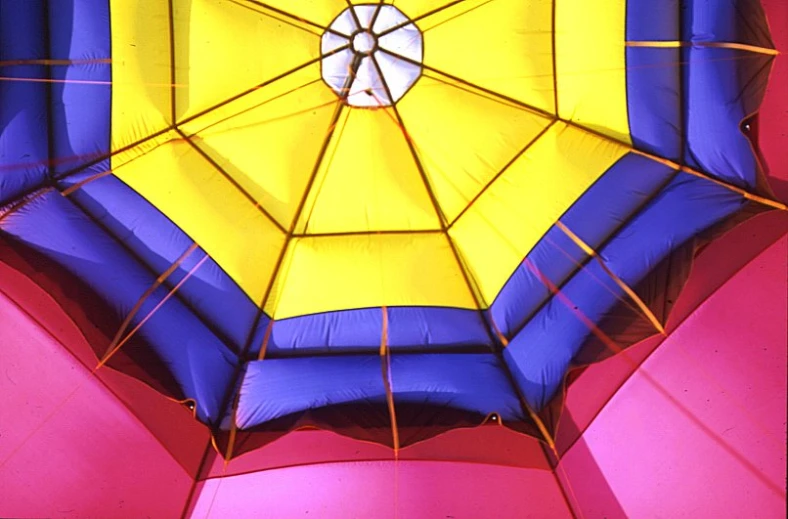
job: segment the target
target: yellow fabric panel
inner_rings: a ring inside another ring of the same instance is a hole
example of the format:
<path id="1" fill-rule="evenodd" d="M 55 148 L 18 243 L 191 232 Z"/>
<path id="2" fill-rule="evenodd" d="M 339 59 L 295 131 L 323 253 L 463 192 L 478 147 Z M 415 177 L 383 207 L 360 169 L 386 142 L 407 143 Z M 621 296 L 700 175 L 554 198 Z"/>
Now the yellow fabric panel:
<path id="1" fill-rule="evenodd" d="M 625 33 L 626 25 L 626 0 L 584 0 L 574 2 L 558 1 L 556 15 L 556 58 L 559 112 L 562 119 L 575 121 L 585 126 L 630 144 L 627 106 Z"/>
<path id="2" fill-rule="evenodd" d="M 396 121 L 392 109 L 361 109 L 345 108 L 323 159 L 297 226 L 297 232 L 317 234 L 327 233 L 440 229 L 440 221 L 402 130 Z"/>
<path id="3" fill-rule="evenodd" d="M 110 6 L 111 20 L 112 78 L 112 133 L 111 149 L 115 150 L 132 144 L 156 132 L 171 127 L 171 72 L 169 47 L 169 12 L 167 2 L 145 1 L 111 0 Z"/>
<path id="4" fill-rule="evenodd" d="M 333 20 L 344 10 L 349 6 L 345 0 L 266 0 L 261 2 L 264 6 L 256 5 L 250 3 L 252 7 L 262 12 L 270 13 L 271 16 L 276 16 L 289 22 L 295 21 L 291 18 L 287 17 L 282 17 L 276 13 L 277 10 L 285 12 L 295 17 L 323 27 L 328 27 Z M 363 2 L 352 2 L 355 3 L 374 3 L 375 0 Z M 322 32 L 319 28 L 315 28 L 317 35 Z M 265 6 L 270 6 L 272 9 L 267 9 Z"/>
<path id="5" fill-rule="evenodd" d="M 238 3 L 232 0 L 174 0 L 174 14 L 176 80 L 179 86 L 176 92 L 176 117 L 180 120 L 210 108 L 240 93 L 319 57 L 320 53 L 320 37 L 300 27 L 258 12 L 253 4 Z"/>
<path id="6" fill-rule="evenodd" d="M 491 185 L 450 230 L 450 235 L 457 245 L 463 258 L 478 286 L 486 304 L 490 304 L 508 279 L 527 254 L 558 219 L 592 183 L 629 150 L 625 147 L 560 122 L 554 125 L 539 139 L 500 177 Z"/>
<path id="7" fill-rule="evenodd" d="M 474 308 L 475 304 L 446 236 L 438 232 L 414 234 L 377 234 L 295 238 L 291 242 L 280 270 L 273 291 L 265 310 L 276 319 L 335 310 L 385 306 L 416 306 L 435 305 L 453 307 Z"/>
<path id="8" fill-rule="evenodd" d="M 116 174 L 117 170 L 128 165 L 163 145 L 178 137 L 176 132 L 171 130 L 154 137 L 143 140 L 136 145 L 127 149 L 114 153 L 110 159 L 110 167 L 113 174 Z"/>
<path id="9" fill-rule="evenodd" d="M 450 3 L 450 0 L 388 0 L 383 3 L 392 4 L 410 19 L 416 18 L 434 10 L 439 9 Z M 464 2 L 476 4 L 481 0 L 464 0 Z M 356 3 L 363 3 L 361 2 L 353 2 Z"/>
<path id="10" fill-rule="evenodd" d="M 234 102 L 212 111 L 182 126 L 185 133 L 206 153 L 285 228 L 290 228 L 297 209 L 305 193 L 308 180 L 314 168 L 338 101 L 337 96 L 320 80 L 320 65 L 316 64 L 290 75 Z"/>
<path id="11" fill-rule="evenodd" d="M 430 183 L 441 208 L 449 221 L 453 221 L 460 213 L 506 164 L 551 122 L 546 117 L 459 84 L 451 84 L 447 79 L 424 74 L 397 105 L 405 126 L 417 149 Z"/>
<path id="12" fill-rule="evenodd" d="M 424 64 L 472 83 L 481 87 L 509 97 L 542 110 L 553 112 L 554 108 L 551 28 L 552 9 L 550 0 L 495 0 L 489 3 L 469 2 L 477 8 L 469 10 L 471 6 L 463 2 L 434 16 L 444 19 L 445 23 L 436 26 L 434 17 L 428 17 L 417 24 L 429 29 L 424 34 Z"/>
<path id="13" fill-rule="evenodd" d="M 285 235 L 229 182 L 186 141 L 177 139 L 155 149 L 118 169 L 115 174 L 159 209 L 203 248 L 254 301 L 261 301 L 273 274 L 274 268 L 285 242 Z"/>

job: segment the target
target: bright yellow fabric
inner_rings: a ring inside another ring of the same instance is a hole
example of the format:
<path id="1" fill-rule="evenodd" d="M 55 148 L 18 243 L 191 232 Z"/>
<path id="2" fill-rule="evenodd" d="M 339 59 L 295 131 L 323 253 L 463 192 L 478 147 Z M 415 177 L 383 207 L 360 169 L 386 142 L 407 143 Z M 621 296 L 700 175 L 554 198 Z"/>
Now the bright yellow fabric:
<path id="1" fill-rule="evenodd" d="M 339 309 L 407 305 L 431 305 L 476 308 L 445 234 L 440 233 L 385 235 L 378 234 L 294 239 L 289 247 L 276 282 L 274 291 L 265 310 L 276 319 Z"/>
<path id="2" fill-rule="evenodd" d="M 257 5 L 251 4 L 251 7 L 272 17 L 291 23 L 299 18 L 320 26 L 327 27 L 342 11 L 348 7 L 346 0 L 265 0 Z M 318 28 L 312 28 L 319 36 L 323 32 Z M 283 16 L 276 11 L 284 12 L 292 16 Z M 374 3 L 374 1 L 356 2 L 352 3 Z"/>
<path id="3" fill-rule="evenodd" d="M 259 4 L 229 0 L 173 0 L 176 120 L 191 144 L 171 130 L 170 23 L 167 2 L 111 0 L 113 65 L 112 145 L 115 150 L 163 132 L 111 157 L 114 173 L 157 207 L 203 247 L 256 303 L 272 288 L 264 309 L 276 318 L 363 307 L 420 305 L 474 308 L 476 304 L 463 272 L 464 267 L 484 306 L 489 304 L 528 252 L 561 215 L 608 168 L 626 152 L 626 148 L 558 121 L 530 145 L 550 124 L 554 102 L 552 69 L 551 0 L 467 0 L 416 22 L 424 32 L 425 64 L 438 70 L 427 70 L 394 109 L 342 108 L 334 128 L 332 122 L 341 101 L 321 79 L 319 58 L 321 25 L 326 26 L 348 6 L 344 0 L 265 1 Z M 625 0 L 558 1 L 556 35 L 560 117 L 628 142 L 624 48 Z M 392 3 L 412 19 L 447 5 L 449 0 L 398 0 Z M 459 257 L 439 229 L 448 223 Z"/>
<path id="4" fill-rule="evenodd" d="M 547 126 L 551 120 L 520 107 L 444 78 L 426 73 L 397 105 L 405 126 L 418 152 L 425 171 L 437 199 L 448 221 L 453 221 L 460 213 L 509 161 Z"/>
<path id="5" fill-rule="evenodd" d="M 156 148 L 115 170 L 115 175 L 141 194 L 170 218 L 206 251 L 256 301 L 261 301 L 273 273 L 274 267 L 285 242 L 285 235 L 229 182 L 221 173 L 210 166 L 189 143 L 172 135 L 173 140 Z"/>
<path id="6" fill-rule="evenodd" d="M 419 25 L 428 29 L 424 34 L 424 63 L 428 66 L 545 111 L 553 112 L 554 102 L 552 71 L 552 40 L 550 32 L 552 13 L 551 2 L 546 0 L 494 0 L 490 2 L 463 2 L 432 17 L 425 18 Z"/>
<path id="7" fill-rule="evenodd" d="M 174 0 L 174 21 L 176 80 L 179 86 L 176 90 L 176 117 L 181 120 L 223 102 L 227 99 L 319 57 L 320 53 L 320 37 L 298 25 L 283 22 L 261 11 L 255 5 L 231 0 Z"/>
<path id="8" fill-rule="evenodd" d="M 184 132 L 224 170 L 286 229 L 290 228 L 305 191 L 336 107 L 339 102 L 336 96 L 320 79 L 320 65 L 315 64 L 242 98 L 183 125 Z"/>
<path id="9" fill-rule="evenodd" d="M 415 19 L 435 10 L 440 9 L 451 2 L 447 0 L 386 0 L 385 3 L 393 5 L 411 19 Z M 472 4 L 477 4 L 484 0 L 463 0 L 463 3 Z M 364 3 L 359 1 L 353 3 Z M 453 10 L 450 8 L 445 11 Z"/>
<path id="10" fill-rule="evenodd" d="M 626 0 L 584 0 L 580 1 L 557 1 L 556 6 L 556 20 L 555 39 L 559 113 L 561 118 L 575 122 L 624 142 L 630 143 L 627 102 L 625 33 L 626 25 Z"/>
<path id="11" fill-rule="evenodd" d="M 416 163 L 409 149 L 404 135 L 391 109 L 370 110 L 345 108 L 325 155 L 297 227 L 297 232 L 311 234 L 400 230 L 440 230 L 440 222 Z"/>
<path id="12" fill-rule="evenodd" d="M 111 16 L 112 80 L 112 130 L 111 149 L 123 148 L 171 126 L 171 67 L 169 47 L 169 15 L 167 2 L 143 2 L 123 0 L 111 0 L 110 9 Z"/>
<path id="13" fill-rule="evenodd" d="M 560 122 L 555 124 L 497 179 L 457 222 L 450 230 L 450 235 L 457 245 L 473 277 L 477 282 L 485 303 L 489 305 L 527 254 L 558 219 L 595 180 L 627 152 L 627 148 Z"/>

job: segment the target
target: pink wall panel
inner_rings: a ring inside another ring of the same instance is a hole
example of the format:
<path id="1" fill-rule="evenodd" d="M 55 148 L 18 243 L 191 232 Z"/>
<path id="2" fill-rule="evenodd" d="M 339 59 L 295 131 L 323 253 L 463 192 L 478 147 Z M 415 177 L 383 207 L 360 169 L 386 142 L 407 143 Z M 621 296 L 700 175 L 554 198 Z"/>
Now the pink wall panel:
<path id="1" fill-rule="evenodd" d="M 364 462 L 330 463 L 270 470 L 238 476 L 208 480 L 201 485 L 198 499 L 191 513 L 192 518 L 233 518 L 254 517 L 283 519 L 313 517 L 324 519 L 388 519 L 392 518 L 413 519 L 453 518 L 459 519 L 514 518 L 536 518 L 553 519 L 572 518 L 552 471 L 487 465 L 474 463 L 402 461 L 396 462 Z"/>
<path id="2" fill-rule="evenodd" d="M 783 54 L 775 58 L 762 110 L 759 115 L 759 147 L 764 157 L 771 185 L 779 199 L 784 201 L 788 200 L 788 123 L 788 102 L 785 94 L 788 90 L 788 59 L 785 54 L 788 50 L 788 3 L 784 0 L 762 0 L 767 16 L 773 40 L 777 48 Z"/>
<path id="3" fill-rule="evenodd" d="M 191 486 L 191 479 L 148 430 L 94 377 L 75 358 L 16 306 L 0 293 L 0 393 L 3 402 L 0 406 L 0 517 L 154 517 L 171 518 L 179 515 Z"/>
<path id="4" fill-rule="evenodd" d="M 191 474 L 196 475 L 200 461 L 210 440 L 209 430 L 193 418 L 192 413 L 182 405 L 171 401 L 140 381 L 112 369 L 101 369 L 97 375 L 114 396 L 118 398 L 162 443 L 181 465 Z M 14 302 L 26 317 L 57 341 L 64 352 L 72 354 L 85 368 L 94 369 L 98 359 L 80 330 L 51 296 L 25 276 L 0 262 L 0 295 L 5 295 Z"/>
<path id="5" fill-rule="evenodd" d="M 386 461 L 395 458 L 391 449 L 383 445 L 359 441 L 329 431 L 311 430 L 299 430 L 291 433 L 267 445 L 233 459 L 225 466 L 224 460 L 213 451 L 209 455 L 209 460 L 201 478 L 233 475 L 262 470 L 308 464 L 349 461 Z M 401 449 L 399 453 L 399 460 L 427 460 L 462 461 L 532 468 L 547 469 L 549 466 L 539 441 L 533 438 L 496 425 L 487 425 L 473 428 L 456 429 Z"/>
<path id="6" fill-rule="evenodd" d="M 671 517 L 760 518 L 783 517 L 785 513 L 785 410 L 788 316 L 788 238 L 783 238 L 731 279 L 674 332 L 618 392 L 562 461 L 563 479 L 568 480 L 578 508 L 584 517 Z M 594 465 L 615 496 L 615 501 L 597 499 L 599 491 L 593 478 L 584 477 Z"/>

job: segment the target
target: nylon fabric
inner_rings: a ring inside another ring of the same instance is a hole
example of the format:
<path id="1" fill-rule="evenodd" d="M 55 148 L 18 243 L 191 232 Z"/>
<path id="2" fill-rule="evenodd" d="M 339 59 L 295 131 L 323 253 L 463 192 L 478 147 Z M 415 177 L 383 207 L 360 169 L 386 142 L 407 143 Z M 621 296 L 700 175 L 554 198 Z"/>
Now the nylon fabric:
<path id="1" fill-rule="evenodd" d="M 296 229 L 298 233 L 333 234 L 348 232 L 363 232 L 417 230 L 440 230 L 440 222 L 426 187 L 420 176 L 419 167 L 411 155 L 406 139 L 393 111 L 384 108 L 377 110 L 344 110 L 336 129 L 332 133 L 325 156 L 308 196 Z"/>
<path id="2" fill-rule="evenodd" d="M 566 372 L 578 362 L 597 361 L 638 339 L 663 330 L 698 244 L 765 207 L 785 209 L 769 191 L 743 123 L 757 111 L 775 55 L 764 15 L 756 0 L 664 0 L 402 0 L 380 3 L 333 0 L 62 0 L 0 4 L 0 232 L 6 262 L 45 285 L 87 334 L 98 363 L 136 377 L 172 398 L 196 401 L 196 417 L 212 428 L 214 444 L 228 459 L 284 432 L 308 424 L 397 448 L 498 413 L 507 427 L 552 442 Z"/>
<path id="3" fill-rule="evenodd" d="M 630 117 L 630 131 L 633 143 L 637 148 L 674 161 L 680 161 L 684 136 L 685 117 L 683 113 L 684 93 L 682 87 L 682 78 L 686 71 L 680 61 L 682 53 L 680 48 L 647 48 L 631 47 L 626 49 L 626 53 L 629 70 L 627 81 L 628 109 Z"/>
<path id="4" fill-rule="evenodd" d="M 192 116 L 223 102 L 229 98 L 319 57 L 318 36 L 296 20 L 290 18 L 286 20 L 254 5 L 224 0 L 173 0 L 173 11 L 175 79 L 178 86 L 175 92 L 176 116 L 179 120 Z"/>
<path id="5" fill-rule="evenodd" d="M 129 254 L 109 235 L 58 193 L 51 192 L 40 197 L 2 222 L 2 232 L 25 242 L 51 260 L 59 264 L 84 281 L 105 300 L 112 301 L 114 313 L 127 316 L 142 294 L 154 284 L 155 277 Z M 159 287 L 143 304 L 130 324 L 134 325 L 151 316 L 138 332 L 174 378 L 183 393 L 177 397 L 195 399 L 197 415 L 203 420 L 210 421 L 219 418 L 222 392 L 230 385 L 236 358 L 191 312 L 175 299 L 166 298 L 167 292 Z"/>
<path id="6" fill-rule="evenodd" d="M 279 81 L 185 123 L 180 126 L 193 143 L 234 179 L 245 192 L 263 207 L 279 225 L 286 229 L 292 225 L 328 131 L 336 104 L 336 96 L 320 82 L 320 65 L 314 64 L 291 74 Z M 206 162 L 202 169 L 210 169 L 211 165 Z"/>
<path id="7" fill-rule="evenodd" d="M 116 176 L 140 193 L 183 229 L 194 240 L 201 245 L 246 292 L 255 301 L 262 301 L 285 242 L 284 233 L 231 183 L 220 171 L 210 166 L 191 144 L 173 135 L 171 140 L 119 168 L 114 169 Z M 168 171 L 168 175 L 160 175 L 159 171 Z M 194 211 L 195 206 L 202 209 L 198 212 Z"/>
<path id="8" fill-rule="evenodd" d="M 24 62 L 34 56 L 46 55 L 45 41 L 34 32 L 27 30 L 44 17 L 44 1 L 34 0 L 28 3 L 3 3 L 0 7 L 0 75 L 5 79 L 0 82 L 0 205 L 43 184 L 47 177 L 48 169 L 48 137 L 49 113 L 47 105 L 47 85 L 42 80 L 46 75 L 46 67 L 40 64 Z M 5 62 L 24 61 L 17 66 L 4 66 Z"/>
<path id="9" fill-rule="evenodd" d="M 106 23 L 109 17 L 109 6 L 106 0 L 68 0 L 53 2 L 49 0 L 47 9 L 50 29 L 48 54 L 53 61 L 62 63 L 72 61 L 68 66 L 49 66 L 49 74 L 54 81 L 50 84 L 50 105 L 52 153 L 63 159 L 50 164 L 54 175 L 62 174 L 79 167 L 87 160 L 94 160 L 107 155 L 110 149 L 109 137 L 112 69 L 111 65 L 110 30 Z"/>
<path id="10" fill-rule="evenodd" d="M 682 39 L 682 33 L 681 29 L 682 19 L 687 10 L 682 10 L 681 0 L 663 0 L 659 2 L 654 2 L 650 0 L 626 0 L 626 41 L 673 41 Z"/>
<path id="11" fill-rule="evenodd" d="M 627 151 L 624 147 L 563 123 L 556 123 L 504 172 L 479 198 L 449 231 L 479 288 L 484 301 L 489 305 L 524 257 L 547 231 L 584 191 Z"/>
<path id="12" fill-rule="evenodd" d="M 172 125 L 171 79 L 170 29 L 168 4 L 164 2 L 128 2 L 124 0 L 110 0 L 111 47 L 113 60 L 112 75 L 111 149 L 116 150 L 129 146 L 157 132 L 165 130 Z"/>
<path id="13" fill-rule="evenodd" d="M 386 392 L 380 372 L 380 358 L 376 355 L 258 361 L 247 365 L 236 419 L 239 427 L 244 429 L 302 411 L 358 402 L 386 406 Z M 391 361 L 392 390 L 395 404 L 418 403 L 424 405 L 448 405 L 484 416 L 492 412 L 498 412 L 505 421 L 523 419 L 518 399 L 502 372 L 502 368 L 494 355 L 419 355 L 392 355 Z"/>
<path id="14" fill-rule="evenodd" d="M 536 409 L 542 409 L 558 388 L 568 367 L 587 337 L 593 333 L 592 328 L 617 301 L 623 298 L 623 291 L 603 272 L 599 263 L 593 262 L 577 274 L 561 289 L 562 297 L 553 297 L 509 343 L 504 355 L 530 406 Z M 649 204 L 648 208 L 634 217 L 599 253 L 608 268 L 629 286 L 633 286 L 673 248 L 744 207 L 746 201 L 736 193 L 687 174 L 681 173 Z M 683 222 L 684 226 L 675 226 L 677 220 Z M 651 234 L 656 228 L 663 232 Z"/>
<path id="15" fill-rule="evenodd" d="M 69 198 L 76 201 L 95 221 L 106 228 L 109 233 L 117 237 L 142 262 L 153 272 L 165 272 L 193 242 L 182 230 L 146 200 L 114 176 L 105 176 L 87 184 L 70 194 Z M 177 292 L 177 296 L 230 347 L 235 351 L 241 351 L 257 314 L 257 306 L 219 266 L 213 259 L 209 258 Z M 205 255 L 203 249 L 198 249 L 185 260 L 167 279 L 166 286 L 175 287 Z M 108 168 L 108 159 L 92 168 L 61 182 L 62 188 L 67 189 Z"/>
<path id="16" fill-rule="evenodd" d="M 580 2 L 556 1 L 555 26 L 555 81 L 557 85 L 559 114 L 561 118 L 573 121 L 626 143 L 630 144 L 629 127 L 626 100 L 626 75 L 627 69 L 624 43 L 625 39 L 626 0 L 588 0 Z"/>
<path id="17" fill-rule="evenodd" d="M 624 156 L 589 188 L 583 197 L 562 216 L 560 221 L 592 248 L 596 250 L 606 243 L 628 221 L 668 182 L 674 172 L 665 166 L 638 155 L 630 153 Z M 552 294 L 531 268 L 523 262 L 516 270 L 499 293 L 489 310 L 492 319 L 505 336 L 511 338 Z M 571 241 L 564 232 L 553 226 L 526 257 L 526 261 L 559 287 L 565 282 L 588 261 L 588 254 Z"/>
<path id="18" fill-rule="evenodd" d="M 276 280 L 274 290 L 265 310 L 277 320 L 295 316 L 335 310 L 337 306 L 347 308 L 362 308 L 384 304 L 388 306 L 421 306 L 436 305 L 463 308 L 476 308 L 476 304 L 464 279 L 449 242 L 445 235 L 435 232 L 415 234 L 369 234 L 295 238 L 290 242 Z"/>
<path id="19" fill-rule="evenodd" d="M 692 69 L 686 84 L 689 107 L 687 114 L 687 162 L 719 178 L 745 189 L 755 189 L 758 165 L 748 138 L 741 132 L 740 125 L 760 104 L 768 73 L 774 57 L 753 54 L 739 50 L 719 48 L 684 48 L 683 56 Z M 720 110 L 719 106 L 725 106 L 726 110 Z"/>
<path id="20" fill-rule="evenodd" d="M 376 308 L 323 313 L 289 318 L 275 321 L 267 346 L 267 358 L 301 354 L 307 352 L 373 352 L 379 350 L 381 323 L 381 311 Z M 387 347 L 393 351 L 435 349 L 470 350 L 493 347 L 482 314 L 476 310 L 436 307 L 388 307 Z M 262 343 L 265 323 L 261 325 L 252 353 L 259 353 L 259 347 Z"/>
<path id="21" fill-rule="evenodd" d="M 430 186 L 447 221 L 453 222 L 514 158 L 549 125 L 551 119 L 512 103 L 494 98 L 476 88 L 466 86 L 441 75 L 427 72 L 397 106 L 407 132 L 414 145 Z M 462 112 L 456 109 L 459 103 L 463 108 Z"/>
<path id="22" fill-rule="evenodd" d="M 703 41 L 736 42 L 770 48 L 774 47 L 765 19 L 765 15 L 760 0 L 720 0 L 716 2 L 710 2 L 706 0 L 691 0 L 686 4 L 685 15 L 685 22 L 682 26 L 682 41 Z"/>
<path id="23" fill-rule="evenodd" d="M 545 0 L 496 0 L 491 2 L 481 1 L 462 2 L 425 20 L 419 24 L 424 32 L 425 64 L 435 69 L 546 112 L 554 112 L 552 70 L 552 40 L 550 31 L 544 29 L 551 25 L 552 3 Z M 519 52 L 527 48 L 530 52 Z"/>

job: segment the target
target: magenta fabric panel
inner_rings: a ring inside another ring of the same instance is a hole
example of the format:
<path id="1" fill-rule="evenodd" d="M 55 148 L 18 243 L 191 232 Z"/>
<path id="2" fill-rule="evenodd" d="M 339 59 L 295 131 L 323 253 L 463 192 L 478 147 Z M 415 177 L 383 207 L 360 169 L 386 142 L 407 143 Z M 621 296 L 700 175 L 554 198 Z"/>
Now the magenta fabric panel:
<path id="1" fill-rule="evenodd" d="M 0 292 L 0 364 L 4 372 L 0 379 L 3 404 L 0 408 L 0 517 L 179 517 L 191 486 L 191 478 L 151 433 L 74 357 L 16 305 Z"/>
<path id="2" fill-rule="evenodd" d="M 376 461 L 364 462 L 333 463 L 277 469 L 218 479 L 210 479 L 198 486 L 199 493 L 188 517 L 196 519 L 222 519 L 232 517 L 310 518 L 331 519 L 366 518 L 384 519 L 485 518 L 533 518 L 568 519 L 572 516 L 551 471 L 459 462 Z"/>
<path id="3" fill-rule="evenodd" d="M 778 57 L 774 61 L 762 108 L 757 117 L 758 146 L 766 162 L 767 175 L 771 186 L 778 198 L 783 201 L 788 200 L 788 134 L 786 130 L 786 119 L 788 115 L 788 96 L 784 93 L 788 92 L 788 61 L 785 57 L 785 53 L 788 48 L 788 3 L 784 0 L 762 0 L 774 42 L 783 55 Z"/>
<path id="4" fill-rule="evenodd" d="M 258 449 L 231 460 L 226 466 L 223 458 L 212 451 L 209 460 L 201 478 L 239 475 L 251 472 L 303 465 L 355 461 L 390 461 L 394 459 L 394 450 L 380 444 L 359 441 L 329 431 L 319 430 L 298 430 Z M 398 453 L 398 460 L 439 460 L 510 466 L 548 470 L 549 465 L 539 440 L 531 436 L 520 434 L 510 429 L 493 424 L 475 427 L 454 429 L 400 449 Z"/>
<path id="5" fill-rule="evenodd" d="M 786 394 L 788 287 L 788 237 L 784 237 L 753 261 L 714 294 L 661 345 L 615 395 L 582 437 L 563 459 L 561 468 L 577 499 L 576 505 L 584 517 L 619 517 L 619 511 L 630 517 L 781 517 L 785 514 Z M 615 497 L 615 502 L 597 500 L 598 485 L 585 475 L 594 464 Z"/>

